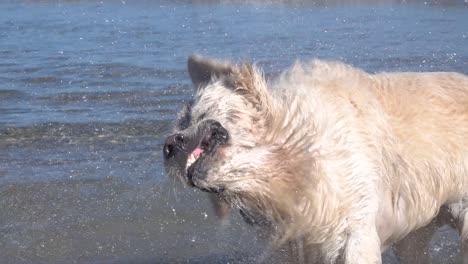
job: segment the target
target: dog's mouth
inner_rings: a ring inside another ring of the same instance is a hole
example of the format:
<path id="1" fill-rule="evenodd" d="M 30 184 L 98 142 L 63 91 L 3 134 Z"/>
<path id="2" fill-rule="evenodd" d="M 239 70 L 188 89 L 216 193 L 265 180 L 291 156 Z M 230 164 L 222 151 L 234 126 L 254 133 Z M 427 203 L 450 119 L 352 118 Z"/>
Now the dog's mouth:
<path id="1" fill-rule="evenodd" d="M 196 161 L 201 155 L 204 151 L 202 148 L 198 147 L 188 155 L 188 157 L 186 165 L 186 171 L 187 173 L 189 169 Z"/>
<path id="2" fill-rule="evenodd" d="M 212 158 L 215 154 L 215 150 L 214 148 L 210 150 L 198 146 L 188 155 L 187 160 L 185 167 L 185 179 L 188 185 L 193 187 L 197 187 L 194 181 L 194 175 L 196 180 L 196 176 L 202 176 L 200 171 L 204 170 L 203 173 L 206 173 L 207 168 L 201 168 L 204 166 L 208 166 L 207 160 Z"/>
<path id="3" fill-rule="evenodd" d="M 207 175 L 215 160 L 220 158 L 217 154 L 220 147 L 224 146 L 228 143 L 229 137 L 227 130 L 218 122 L 213 120 L 206 120 L 200 126 L 195 133 L 181 132 L 168 137 L 163 150 L 166 164 L 169 172 L 176 171 L 182 180 L 186 182 L 189 186 L 196 187 L 204 191 L 211 192 L 220 192 L 224 189 L 218 186 L 214 187 L 208 182 Z"/>
<path id="4" fill-rule="evenodd" d="M 219 148 L 227 144 L 228 136 L 227 132 L 217 121 L 210 129 L 206 129 L 205 133 L 203 133 L 200 143 L 187 157 L 186 170 L 186 177 L 187 183 L 191 186 L 196 187 L 203 191 L 210 192 L 214 192 L 218 193 L 223 191 L 225 189 L 218 186 L 214 187 L 214 185 L 209 183 L 207 176 L 208 172 L 213 165 L 213 161 L 220 158 L 218 154 Z"/>

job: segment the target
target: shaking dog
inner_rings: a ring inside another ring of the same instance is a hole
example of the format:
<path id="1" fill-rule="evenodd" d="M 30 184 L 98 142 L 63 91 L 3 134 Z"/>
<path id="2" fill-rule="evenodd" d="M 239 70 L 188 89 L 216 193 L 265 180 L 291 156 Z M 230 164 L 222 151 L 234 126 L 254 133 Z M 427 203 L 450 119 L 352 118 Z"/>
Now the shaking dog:
<path id="1" fill-rule="evenodd" d="M 468 242 L 468 212 L 466 200 L 468 196 L 468 76 L 456 73 L 387 73 L 371 74 L 342 63 L 316 60 L 306 63 L 297 63 L 273 81 L 266 81 L 261 71 L 252 64 L 235 65 L 194 55 L 188 59 L 188 70 L 194 86 L 194 99 L 179 112 L 173 134 L 167 138 L 163 149 L 167 173 L 189 185 L 217 195 L 220 201 L 240 210 L 247 220 L 270 227 L 272 236 L 278 243 L 301 239 L 304 250 L 319 250 L 323 262 L 332 263 L 341 260 L 348 264 L 381 263 L 381 252 L 410 233 L 428 224 L 438 213 L 442 206 L 448 207 L 460 231 L 463 242 Z"/>

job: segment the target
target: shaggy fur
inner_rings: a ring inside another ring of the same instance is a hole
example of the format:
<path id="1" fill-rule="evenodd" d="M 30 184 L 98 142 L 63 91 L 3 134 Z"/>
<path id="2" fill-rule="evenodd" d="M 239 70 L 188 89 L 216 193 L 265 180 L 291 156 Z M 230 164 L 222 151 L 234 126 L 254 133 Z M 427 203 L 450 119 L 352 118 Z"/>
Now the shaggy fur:
<path id="1" fill-rule="evenodd" d="M 465 200 L 468 193 L 468 76 L 455 73 L 391 73 L 371 74 L 341 63 L 316 60 L 306 63 L 297 63 L 273 82 L 267 83 L 262 74 L 254 65 L 237 66 L 194 56 L 189 59 L 189 71 L 196 90 L 193 103 L 181 112 L 174 133 L 181 133 L 195 128 L 206 119 L 218 121 L 229 133 L 229 143 L 219 148 L 207 166 L 203 179 L 197 179 L 195 188 L 221 190 L 217 194 L 221 200 L 259 222 L 267 222 L 277 243 L 301 239 L 303 249 L 319 249 L 323 262 L 333 263 L 339 258 L 350 264 L 381 263 L 381 252 L 387 247 L 415 230 L 428 224 L 438 214 L 440 207 L 447 204 L 458 224 L 464 242 L 468 239 L 467 205 Z M 171 171 L 169 164 L 168 171 L 186 181 L 182 173 Z"/>

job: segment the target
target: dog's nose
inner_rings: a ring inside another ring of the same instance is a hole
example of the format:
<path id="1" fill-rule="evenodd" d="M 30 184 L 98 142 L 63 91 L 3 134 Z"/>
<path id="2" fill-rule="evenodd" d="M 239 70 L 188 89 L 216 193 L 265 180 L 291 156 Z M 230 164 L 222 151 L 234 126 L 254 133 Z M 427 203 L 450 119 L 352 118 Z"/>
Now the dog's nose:
<path id="1" fill-rule="evenodd" d="M 167 138 L 163 149 L 163 153 L 165 158 L 168 159 L 172 157 L 173 157 L 176 152 L 177 148 L 182 148 L 182 147 L 184 140 L 184 136 L 181 134 L 173 134 Z"/>

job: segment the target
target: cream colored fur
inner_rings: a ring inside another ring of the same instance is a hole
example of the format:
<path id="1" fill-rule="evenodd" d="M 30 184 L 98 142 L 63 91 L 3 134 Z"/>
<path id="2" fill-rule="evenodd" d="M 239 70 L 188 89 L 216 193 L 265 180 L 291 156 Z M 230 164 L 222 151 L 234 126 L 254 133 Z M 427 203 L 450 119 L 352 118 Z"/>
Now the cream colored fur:
<path id="1" fill-rule="evenodd" d="M 273 235 L 278 243 L 301 238 L 305 251 L 319 248 L 324 262 L 333 263 L 339 258 L 348 264 L 381 263 L 381 251 L 413 231 L 428 224 L 437 214 L 441 205 L 448 205 L 459 222 L 463 240 L 468 238 L 468 224 L 465 220 L 466 206 L 461 200 L 468 197 L 468 76 L 455 73 L 389 73 L 371 74 L 341 63 L 316 60 L 309 63 L 297 63 L 276 80 L 267 83 L 259 70 L 252 66 L 232 66 L 196 57 L 201 62 L 233 68 L 225 75 L 213 75 L 213 81 L 199 86 L 192 112 L 194 119 L 202 114 L 221 123 L 231 134 L 230 144 L 218 152 L 218 160 L 208 172 L 206 184 L 222 184 L 226 190 L 218 196 L 233 207 L 244 208 L 269 220 L 273 226 Z"/>

